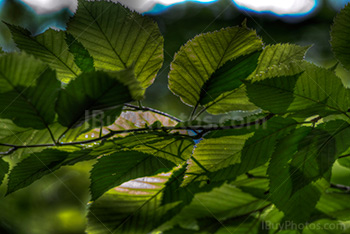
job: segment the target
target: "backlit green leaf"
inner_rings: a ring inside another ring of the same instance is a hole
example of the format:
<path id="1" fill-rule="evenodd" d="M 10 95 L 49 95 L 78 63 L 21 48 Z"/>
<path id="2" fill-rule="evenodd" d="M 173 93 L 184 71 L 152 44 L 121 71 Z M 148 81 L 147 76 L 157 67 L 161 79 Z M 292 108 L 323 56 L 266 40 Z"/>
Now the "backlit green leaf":
<path id="1" fill-rule="evenodd" d="M 77 12 L 68 24 L 67 31 L 73 35 L 89 52 L 92 57 L 93 57 L 96 69 L 101 70 L 121 71 L 135 64 L 135 75 L 137 79 L 141 84 L 144 89 L 153 83 L 159 69 L 161 68 L 163 60 L 163 38 L 160 33 L 156 23 L 150 18 L 141 15 L 126 8 L 119 3 L 115 3 L 106 1 L 96 1 L 92 2 L 88 1 L 80 0 Z"/>
<path id="2" fill-rule="evenodd" d="M 96 200 L 99 197 L 105 192 L 112 188 L 120 185 L 125 182 L 142 177 L 151 176 L 164 172 L 170 171 L 175 165 L 169 161 L 161 158 L 158 158 L 151 154 L 146 154 L 141 152 L 135 151 L 120 151 L 108 156 L 105 156 L 99 159 L 92 169 L 90 178 L 91 180 L 91 184 L 90 189 L 92 197 L 92 200 Z"/>
<path id="3" fill-rule="evenodd" d="M 78 67 L 74 62 L 74 57 L 69 51 L 68 47 L 65 40 L 65 31 L 57 31 L 50 29 L 43 33 L 37 36 L 32 36 L 30 32 L 27 30 L 18 26 L 14 26 L 8 24 L 8 26 L 11 31 L 14 40 L 18 48 L 27 53 L 32 55 L 48 64 L 51 68 L 56 70 L 58 75 L 58 79 L 64 82 L 68 82 L 73 79 L 81 73 Z"/>
<path id="4" fill-rule="evenodd" d="M 232 80 L 239 79 L 245 79 L 245 76 L 255 69 L 256 63 L 254 55 L 252 61 L 247 62 L 241 59 L 247 57 L 241 57 L 252 53 L 261 50 L 262 46 L 262 42 L 255 32 L 245 26 L 241 27 L 236 27 L 226 28 L 215 32 L 202 34 L 196 37 L 185 44 L 175 56 L 174 60 L 171 65 L 171 70 L 169 74 L 169 87 L 172 92 L 180 97 L 184 103 L 194 106 L 201 102 L 204 104 L 214 99 L 223 92 L 227 91 L 226 88 L 233 89 L 237 88 L 235 81 L 229 86 L 223 87 L 231 77 L 229 72 L 232 65 L 239 66 L 244 64 L 249 66 L 239 73 L 234 75 L 243 75 L 243 77 L 233 76 Z M 201 101 L 207 93 L 209 93 L 205 100 Z M 214 73 L 221 68 L 223 69 L 216 74 Z M 211 94 L 215 95 L 210 99 Z M 223 67 L 227 63 L 227 67 Z M 237 68 L 232 68 L 233 71 Z"/>

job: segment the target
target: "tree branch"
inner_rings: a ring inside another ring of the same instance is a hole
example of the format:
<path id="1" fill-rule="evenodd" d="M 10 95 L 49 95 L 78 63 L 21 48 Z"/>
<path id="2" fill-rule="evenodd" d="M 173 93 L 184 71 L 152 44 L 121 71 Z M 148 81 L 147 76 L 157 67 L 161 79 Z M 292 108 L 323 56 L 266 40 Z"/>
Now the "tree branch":
<path id="1" fill-rule="evenodd" d="M 158 114 L 162 115 L 171 119 L 177 122 L 182 122 L 182 120 L 178 118 L 161 111 L 154 109 L 149 107 L 137 106 L 130 104 L 125 104 L 125 106 L 131 108 L 135 110 L 148 111 Z"/>
<path id="2" fill-rule="evenodd" d="M 119 134 L 130 133 L 144 132 L 161 131 L 185 130 L 198 130 L 202 131 L 199 136 L 194 136 L 191 138 L 196 138 L 201 137 L 204 133 L 215 130 L 219 130 L 240 129 L 246 127 L 263 124 L 274 116 L 273 114 L 270 114 L 264 118 L 252 122 L 239 125 L 225 126 L 179 126 L 175 127 L 171 126 L 151 127 L 132 129 L 125 130 L 113 131 L 101 137 L 89 140 L 84 141 L 72 142 L 63 143 L 49 144 L 23 145 L 15 145 L 3 143 L 0 143 L 0 146 L 10 147 L 11 149 L 6 152 L 0 153 L 0 155 L 8 155 L 14 152 L 19 149 L 24 148 L 29 148 L 50 147 L 54 147 L 78 145 L 88 144 L 105 140 Z"/>

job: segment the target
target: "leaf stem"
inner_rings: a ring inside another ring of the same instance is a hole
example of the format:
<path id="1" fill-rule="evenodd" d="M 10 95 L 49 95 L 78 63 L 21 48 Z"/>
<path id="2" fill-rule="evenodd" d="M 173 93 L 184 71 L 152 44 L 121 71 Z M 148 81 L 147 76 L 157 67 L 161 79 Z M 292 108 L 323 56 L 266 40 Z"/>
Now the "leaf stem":
<path id="1" fill-rule="evenodd" d="M 193 109 L 190 115 L 189 121 L 192 121 L 196 111 L 197 111 L 199 104 L 198 102 L 195 107 Z"/>
<path id="2" fill-rule="evenodd" d="M 205 108 L 201 109 L 194 117 L 193 119 L 195 120 L 202 114 L 207 110 L 206 106 Z"/>

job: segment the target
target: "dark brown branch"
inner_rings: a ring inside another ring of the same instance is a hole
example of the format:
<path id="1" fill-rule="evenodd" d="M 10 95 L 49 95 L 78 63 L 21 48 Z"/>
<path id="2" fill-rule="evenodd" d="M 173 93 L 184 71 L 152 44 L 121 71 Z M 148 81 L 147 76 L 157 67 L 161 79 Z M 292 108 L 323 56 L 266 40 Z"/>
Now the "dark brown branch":
<path id="1" fill-rule="evenodd" d="M 25 145 L 15 145 L 3 143 L 0 143 L 0 146 L 4 146 L 12 148 L 6 152 L 2 152 L 0 155 L 8 155 L 14 152 L 19 149 L 24 148 L 52 147 L 79 145 L 88 144 L 105 140 L 119 134 L 143 132 L 160 131 L 186 130 L 202 131 L 200 137 L 205 133 L 210 131 L 217 130 L 240 129 L 245 127 L 254 126 L 260 124 L 260 125 L 264 123 L 270 119 L 275 115 L 270 114 L 264 118 L 260 119 L 256 121 L 239 125 L 225 126 L 180 126 L 174 127 L 170 126 L 156 127 L 149 127 L 136 129 L 132 129 L 116 131 L 111 131 L 110 133 L 98 138 L 93 139 L 84 141 L 72 142 L 63 143 L 49 144 Z M 191 138 L 198 138 L 198 135 Z"/>

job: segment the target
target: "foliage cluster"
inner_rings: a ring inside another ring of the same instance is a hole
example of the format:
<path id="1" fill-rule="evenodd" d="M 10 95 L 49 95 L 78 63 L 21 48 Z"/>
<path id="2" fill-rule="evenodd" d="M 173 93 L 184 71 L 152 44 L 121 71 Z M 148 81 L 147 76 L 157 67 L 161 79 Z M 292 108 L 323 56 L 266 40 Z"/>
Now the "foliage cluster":
<path id="1" fill-rule="evenodd" d="M 91 171 L 91 202 L 89 208 L 87 232 L 92 233 L 301 233 L 315 233 L 315 226 L 328 233 L 345 232 L 350 220 L 349 186 L 330 183 L 335 162 L 350 169 L 350 97 L 350 91 L 335 74 L 334 68 L 326 69 L 303 60 L 308 48 L 290 44 L 265 45 L 254 30 L 249 29 L 245 24 L 199 35 L 186 43 L 174 57 L 169 75 L 169 89 L 186 104 L 194 107 L 189 121 L 183 121 L 166 113 L 141 105 L 145 91 L 153 82 L 163 62 L 163 38 L 155 22 L 118 4 L 106 1 L 80 1 L 78 11 L 70 20 L 66 31 L 48 30 L 39 36 L 32 36 L 26 29 L 12 25 L 7 25 L 20 52 L 0 55 L 0 182 L 8 173 L 7 195 L 27 186 L 62 167 L 89 160 L 97 160 Z M 335 55 L 345 69 L 350 69 L 350 4 L 336 17 L 332 32 L 332 47 Z M 197 119 L 205 112 L 215 115 L 224 114 L 231 111 L 244 111 L 243 120 L 220 123 L 207 123 Z M 15 155 L 22 160 L 11 169 L 7 160 L 8 155 Z M 286 223 L 295 224 L 287 227 Z"/>

